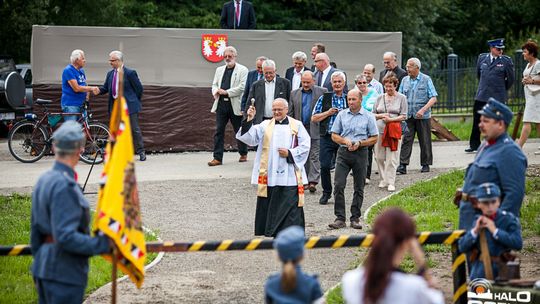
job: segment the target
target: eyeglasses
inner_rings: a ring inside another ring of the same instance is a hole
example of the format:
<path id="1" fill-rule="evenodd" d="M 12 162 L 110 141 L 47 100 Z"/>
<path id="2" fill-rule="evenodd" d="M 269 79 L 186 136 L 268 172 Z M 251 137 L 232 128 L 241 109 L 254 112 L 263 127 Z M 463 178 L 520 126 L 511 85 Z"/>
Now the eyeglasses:
<path id="1" fill-rule="evenodd" d="M 365 82 L 359 81 L 358 80 L 357 84 L 367 84 L 367 82 L 363 81 Z"/>
<path id="2" fill-rule="evenodd" d="M 389 64 L 391 62 L 389 61 L 383 61 L 383 64 Z"/>
<path id="3" fill-rule="evenodd" d="M 119 60 L 117 59 L 113 59 L 109 60 L 109 62 L 114 62 Z"/>

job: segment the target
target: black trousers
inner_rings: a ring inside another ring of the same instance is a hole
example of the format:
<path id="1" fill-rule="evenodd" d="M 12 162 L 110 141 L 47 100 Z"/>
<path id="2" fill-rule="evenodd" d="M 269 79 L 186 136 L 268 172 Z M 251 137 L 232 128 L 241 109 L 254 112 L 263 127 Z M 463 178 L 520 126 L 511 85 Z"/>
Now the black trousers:
<path id="1" fill-rule="evenodd" d="M 214 149 L 213 158 L 222 162 L 223 158 L 224 148 L 224 142 L 225 130 L 228 122 L 230 121 L 236 134 L 241 126 L 242 116 L 235 115 L 231 104 L 229 101 L 225 101 L 219 100 L 216 112 L 216 131 L 214 137 Z M 240 155 L 247 155 L 247 145 L 237 139 L 238 151 Z"/>
<path id="2" fill-rule="evenodd" d="M 409 118 L 406 120 L 409 132 L 405 134 L 401 148 L 400 155 L 400 164 L 405 165 L 409 165 L 409 163 L 415 136 L 417 133 L 420 146 L 420 158 L 422 166 L 427 165 L 432 165 L 433 159 L 432 151 L 431 132 L 431 126 L 430 119 L 421 119 Z"/>
<path id="3" fill-rule="evenodd" d="M 370 145 L 372 146 L 368 146 L 368 152 L 367 169 L 366 179 L 371 179 L 372 166 L 374 149 L 374 145 Z"/>
<path id="4" fill-rule="evenodd" d="M 129 114 L 131 127 L 132 129 L 132 133 L 134 148 L 135 153 L 138 154 L 145 152 L 144 147 L 141 129 L 140 130 L 139 122 L 138 113 Z"/>
<path id="5" fill-rule="evenodd" d="M 334 211 L 336 219 L 344 221 L 346 217 L 344 192 L 348 175 L 352 169 L 353 174 L 354 190 L 351 208 L 351 220 L 359 219 L 361 214 L 361 208 L 363 201 L 365 181 L 367 168 L 368 150 L 366 147 L 361 147 L 355 151 L 350 151 L 345 147 L 340 147 L 337 154 L 334 182 L 334 194 L 335 200 Z"/>
<path id="6" fill-rule="evenodd" d="M 486 102 L 475 100 L 473 110 L 473 122 L 472 129 L 470 137 L 470 148 L 477 150 L 481 143 L 479 126 L 480 120 L 480 114 L 478 114 L 478 111 L 482 109 L 486 104 Z"/>

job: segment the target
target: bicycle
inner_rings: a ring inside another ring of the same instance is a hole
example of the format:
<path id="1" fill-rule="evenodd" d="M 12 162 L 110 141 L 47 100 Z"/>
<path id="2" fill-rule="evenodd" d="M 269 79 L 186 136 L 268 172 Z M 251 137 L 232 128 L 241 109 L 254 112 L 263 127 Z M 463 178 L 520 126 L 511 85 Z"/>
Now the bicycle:
<path id="1" fill-rule="evenodd" d="M 58 124 L 64 116 L 79 116 L 78 121 L 81 125 L 86 138 L 85 148 L 80 155 L 80 160 L 87 164 L 99 164 L 103 162 L 104 150 L 110 136 L 110 132 L 107 126 L 101 123 L 94 121 L 90 121 L 91 114 L 88 114 L 88 104 L 85 102 L 81 113 L 50 112 L 47 106 L 53 102 L 50 100 L 38 99 L 34 103 L 43 107 L 43 116 L 38 119 L 37 115 L 33 113 L 29 113 L 25 114 L 25 119 L 16 123 L 9 132 L 8 137 L 8 144 L 9 150 L 12 156 L 19 161 L 25 163 L 32 163 L 37 161 L 43 157 L 47 152 L 51 151 L 52 143 L 52 135 Z"/>

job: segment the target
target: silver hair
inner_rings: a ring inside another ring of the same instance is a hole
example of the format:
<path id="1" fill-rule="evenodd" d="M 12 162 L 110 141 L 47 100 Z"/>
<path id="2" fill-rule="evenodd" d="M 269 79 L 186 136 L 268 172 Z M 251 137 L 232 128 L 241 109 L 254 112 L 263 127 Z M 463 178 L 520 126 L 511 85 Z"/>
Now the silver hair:
<path id="1" fill-rule="evenodd" d="M 302 72 L 301 76 L 303 76 L 307 74 L 311 75 L 312 78 L 314 78 L 314 73 L 310 70 L 306 70 Z"/>
<path id="2" fill-rule="evenodd" d="M 276 65 L 274 61 L 270 59 L 267 59 L 267 60 L 263 62 L 262 66 L 263 70 L 265 67 L 270 67 L 274 69 L 275 71 L 276 69 Z"/>
<path id="3" fill-rule="evenodd" d="M 330 79 L 332 80 L 336 77 L 341 77 L 345 83 L 346 81 L 346 75 L 341 71 L 336 71 L 333 73 L 332 74 Z"/>
<path id="4" fill-rule="evenodd" d="M 298 51 L 296 52 L 292 55 L 292 59 L 295 60 L 301 60 L 305 61 L 307 60 L 307 56 L 304 52 Z"/>
<path id="5" fill-rule="evenodd" d="M 383 56 L 383 57 L 387 56 L 391 56 L 393 59 L 397 61 L 397 56 L 394 52 L 388 51 L 384 53 Z"/>
<path id="6" fill-rule="evenodd" d="M 265 56 L 260 56 L 256 58 L 256 62 L 259 61 L 265 61 L 269 59 Z"/>
<path id="7" fill-rule="evenodd" d="M 286 99 L 282 98 L 276 98 L 274 101 L 274 102 L 279 101 L 281 101 L 284 105 L 284 106 L 288 108 L 288 103 Z"/>
<path id="8" fill-rule="evenodd" d="M 236 48 L 235 48 L 232 46 L 227 46 L 226 48 L 225 46 L 224 53 L 226 52 L 230 52 L 233 53 L 233 54 L 236 58 L 238 54 Z"/>
<path id="9" fill-rule="evenodd" d="M 121 51 L 115 50 L 111 52 L 110 52 L 109 56 L 111 57 L 113 56 L 117 58 L 120 62 L 123 62 L 123 53 Z"/>
<path id="10" fill-rule="evenodd" d="M 361 74 L 359 74 L 355 76 L 355 83 L 359 81 L 361 79 L 365 79 L 367 82 L 367 77 L 366 79 L 365 75 Z"/>
<path id="11" fill-rule="evenodd" d="M 73 64 L 76 60 L 81 58 L 84 54 L 84 52 L 82 50 L 78 49 L 74 50 L 73 50 L 70 56 L 70 63 L 72 63 Z"/>
<path id="12" fill-rule="evenodd" d="M 418 67 L 418 69 L 421 69 L 421 62 L 418 58 L 414 57 L 411 58 L 407 61 L 412 61 L 414 65 Z"/>

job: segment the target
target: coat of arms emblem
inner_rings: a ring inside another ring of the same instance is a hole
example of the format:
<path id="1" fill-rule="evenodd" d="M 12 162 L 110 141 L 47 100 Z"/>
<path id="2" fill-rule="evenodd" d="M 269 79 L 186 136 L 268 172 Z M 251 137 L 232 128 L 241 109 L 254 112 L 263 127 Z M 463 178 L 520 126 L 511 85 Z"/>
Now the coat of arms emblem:
<path id="1" fill-rule="evenodd" d="M 202 54 L 205 59 L 209 61 L 214 63 L 219 62 L 223 60 L 224 51 L 227 46 L 228 38 L 228 34 L 202 34 Z"/>

